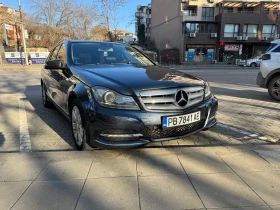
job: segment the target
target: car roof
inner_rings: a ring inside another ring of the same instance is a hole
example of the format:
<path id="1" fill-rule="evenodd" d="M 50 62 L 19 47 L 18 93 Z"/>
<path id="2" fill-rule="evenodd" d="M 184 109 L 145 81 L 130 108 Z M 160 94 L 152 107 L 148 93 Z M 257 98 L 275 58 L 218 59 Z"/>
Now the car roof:
<path id="1" fill-rule="evenodd" d="M 276 39 L 278 40 L 274 40 L 269 43 L 276 44 L 280 44 L 280 39 Z"/>
<path id="2" fill-rule="evenodd" d="M 72 40 L 68 39 L 70 40 L 63 40 L 70 43 L 98 43 L 109 44 L 113 44 L 111 43 L 115 44 L 122 45 L 127 45 L 126 43 L 114 42 L 105 41 L 91 40 Z"/>

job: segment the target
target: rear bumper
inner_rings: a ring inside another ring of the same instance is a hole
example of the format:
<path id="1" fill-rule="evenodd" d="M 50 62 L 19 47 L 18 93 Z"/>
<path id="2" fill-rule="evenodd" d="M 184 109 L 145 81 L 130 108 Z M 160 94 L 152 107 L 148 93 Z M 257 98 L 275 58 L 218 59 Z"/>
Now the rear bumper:
<path id="1" fill-rule="evenodd" d="M 95 146 L 106 149 L 139 147 L 147 144 L 151 142 L 164 141 L 185 137 L 201 131 L 209 129 L 216 125 L 216 114 L 218 107 L 218 100 L 214 97 L 212 97 L 196 107 L 183 113 L 173 112 L 172 113 L 150 112 L 139 111 L 117 110 L 102 108 L 99 111 L 91 121 L 89 129 L 90 133 L 90 142 L 88 142 L 91 146 Z M 174 116 L 196 112 L 197 111 L 201 111 L 201 121 L 187 125 L 164 129 L 162 129 L 162 116 Z"/>
<path id="2" fill-rule="evenodd" d="M 259 72 L 256 79 L 256 82 L 258 86 L 263 88 L 267 88 L 265 83 L 265 79 L 262 75 L 261 72 Z"/>

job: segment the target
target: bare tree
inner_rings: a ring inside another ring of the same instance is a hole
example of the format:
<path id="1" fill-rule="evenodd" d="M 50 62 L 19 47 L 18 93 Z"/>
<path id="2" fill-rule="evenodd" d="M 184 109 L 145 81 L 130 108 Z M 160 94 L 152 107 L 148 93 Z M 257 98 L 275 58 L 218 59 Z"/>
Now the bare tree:
<path id="1" fill-rule="evenodd" d="M 119 25 L 122 20 L 122 18 L 120 15 L 120 11 L 119 13 L 120 8 L 127 4 L 125 0 L 94 0 L 99 6 L 101 12 L 100 13 L 101 21 L 101 25 L 105 27 L 107 32 L 107 35 L 110 41 L 116 41 L 117 39 L 117 34 L 116 32 Z"/>
<path id="2" fill-rule="evenodd" d="M 54 0 L 46 0 L 42 1 L 34 0 L 30 0 L 32 8 L 35 10 L 34 15 L 38 20 L 40 26 L 44 24 L 61 30 L 67 34 L 69 38 L 78 39 L 89 39 L 90 35 L 90 31 L 98 17 L 97 16 L 95 6 L 92 4 L 88 4 L 80 3 L 76 0 L 73 1 L 63 0 L 58 1 Z M 49 32 L 50 40 L 52 35 Z"/>

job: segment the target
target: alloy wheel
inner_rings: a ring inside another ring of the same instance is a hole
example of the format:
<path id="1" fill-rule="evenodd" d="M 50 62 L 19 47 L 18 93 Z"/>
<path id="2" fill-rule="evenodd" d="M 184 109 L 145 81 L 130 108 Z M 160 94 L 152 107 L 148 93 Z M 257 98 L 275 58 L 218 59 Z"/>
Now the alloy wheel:
<path id="1" fill-rule="evenodd" d="M 85 134 L 84 131 L 82 123 L 82 120 L 80 112 L 77 106 L 74 106 L 72 110 L 72 127 L 75 140 L 78 146 L 81 146 L 83 143 Z"/>

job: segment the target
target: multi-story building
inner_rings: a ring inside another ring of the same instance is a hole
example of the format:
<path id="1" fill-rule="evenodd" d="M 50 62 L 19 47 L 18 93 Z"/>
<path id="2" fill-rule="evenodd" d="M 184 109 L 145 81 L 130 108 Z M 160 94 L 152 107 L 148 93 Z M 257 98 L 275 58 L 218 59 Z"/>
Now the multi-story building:
<path id="1" fill-rule="evenodd" d="M 19 11 L 18 11 L 13 8 L 4 6 L 1 2 L 0 5 L 0 40 L 1 38 L 0 47 L 0 52 L 5 52 L 4 48 L 7 47 L 16 48 L 17 45 L 18 47 L 19 42 L 21 33 L 20 32 L 19 21 L 20 15 Z"/>
<path id="2" fill-rule="evenodd" d="M 143 6 L 139 5 L 137 6 L 137 10 L 135 14 L 136 21 L 135 24 L 135 35 L 138 35 L 138 28 L 139 24 L 144 24 L 145 26 L 145 32 L 146 30 L 145 36 L 148 40 L 150 36 L 151 18 L 152 8 L 151 4 L 148 4 L 148 6 Z"/>
<path id="3" fill-rule="evenodd" d="M 231 58 L 248 58 L 254 55 L 262 54 L 268 47 L 270 42 L 274 37 L 274 33 L 276 21 L 277 11 L 279 1 L 272 0 L 268 1 L 250 0 L 251 1 L 233 0 L 224 0 L 220 1 L 210 0 L 152 0 L 152 16 L 151 37 L 155 42 L 158 49 L 178 49 L 180 53 L 180 58 L 184 61 L 212 61 L 214 60 L 225 61 Z M 280 31 L 278 26 L 277 35 Z"/>

